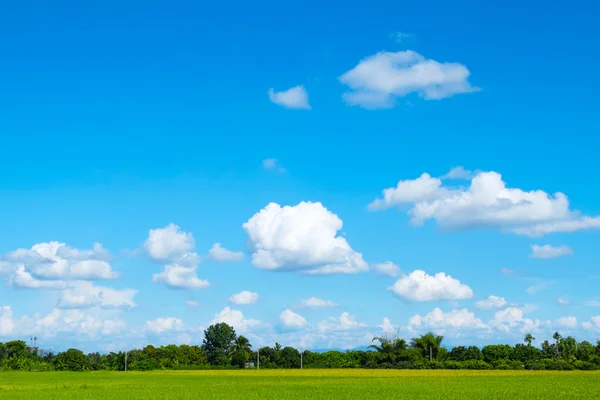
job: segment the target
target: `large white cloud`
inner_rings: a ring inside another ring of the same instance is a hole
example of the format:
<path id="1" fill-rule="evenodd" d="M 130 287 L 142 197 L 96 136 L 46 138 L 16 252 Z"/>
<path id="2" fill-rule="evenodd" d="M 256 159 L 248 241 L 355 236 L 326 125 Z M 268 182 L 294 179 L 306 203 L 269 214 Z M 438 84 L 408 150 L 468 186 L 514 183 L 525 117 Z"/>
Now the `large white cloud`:
<path id="1" fill-rule="evenodd" d="M 317 331 L 342 331 L 355 329 L 363 327 L 366 327 L 366 324 L 358 322 L 355 316 L 350 315 L 348 312 L 342 312 L 339 317 L 330 317 L 322 321 L 317 324 Z"/>
<path id="2" fill-rule="evenodd" d="M 154 282 L 163 283 L 173 288 L 192 289 L 200 289 L 208 287 L 211 284 L 206 280 L 198 278 L 196 270 L 196 267 L 187 267 L 175 264 L 165 265 L 163 272 L 155 274 L 154 273 L 152 278 Z"/>
<path id="3" fill-rule="evenodd" d="M 403 299 L 416 302 L 444 300 L 455 300 L 468 299 L 474 296 L 470 287 L 442 272 L 432 275 L 420 270 L 416 270 L 411 273 L 398 279 L 394 285 L 389 288 L 392 292 Z"/>
<path id="4" fill-rule="evenodd" d="M 374 200 L 368 207 L 372 210 L 379 210 L 404 205 L 413 206 L 407 211 L 414 225 L 420 225 L 429 220 L 434 220 L 444 229 L 461 229 L 479 227 L 494 227 L 520 234 L 524 234 L 533 236 L 560 230 L 551 227 L 571 225 L 572 230 L 591 228 L 593 223 L 579 224 L 574 221 L 593 221 L 588 217 L 580 217 L 579 213 L 570 210 L 567 197 L 559 192 L 551 195 L 541 190 L 526 191 L 518 188 L 508 188 L 498 172 L 479 172 L 475 174 L 467 188 L 444 186 L 441 178 L 435 178 L 426 173 L 413 180 L 402 180 L 394 187 L 384 189 L 382 198 Z"/>
<path id="5" fill-rule="evenodd" d="M 345 93 L 343 98 L 350 105 L 357 105 L 370 109 L 393 107 L 396 103 L 396 98 L 415 93 L 427 100 L 447 98 L 456 94 L 473 92 L 481 90 L 471 85 L 468 80 L 470 73 L 466 67 L 459 63 L 441 63 L 435 60 L 427 59 L 412 50 L 393 52 L 381 52 L 363 59 L 353 68 L 339 78 L 340 82 L 348 86 L 351 91 Z"/>
<path id="6" fill-rule="evenodd" d="M 154 320 L 150 320 L 146 321 L 145 329 L 149 332 L 156 334 L 162 334 L 166 332 L 175 331 L 180 331 L 183 327 L 183 323 L 181 319 L 174 317 L 167 317 L 163 318 L 158 318 Z"/>
<path id="7" fill-rule="evenodd" d="M 178 225 L 171 223 L 163 228 L 153 229 L 149 230 L 148 238 L 145 240 L 144 246 L 148 254 L 154 259 L 158 261 L 163 261 L 180 262 L 182 258 L 189 257 L 188 253 L 195 248 L 195 242 L 192 234 L 182 231 Z"/>
<path id="8" fill-rule="evenodd" d="M 476 303 L 476 307 L 480 309 L 487 310 L 498 309 L 503 307 L 507 304 L 506 300 L 502 297 L 492 295 L 487 298 L 488 299 L 477 301 Z"/>
<path id="9" fill-rule="evenodd" d="M 222 322 L 234 327 L 238 331 L 244 332 L 251 328 L 256 326 L 260 324 L 259 320 L 246 319 L 241 311 L 233 309 L 229 307 L 225 307 L 222 311 L 215 315 L 213 319 L 210 324 L 220 323 Z"/>
<path id="10" fill-rule="evenodd" d="M 41 280 L 34 277 L 27 271 L 23 265 L 20 265 L 14 275 L 9 279 L 9 283 L 16 287 L 20 288 L 35 289 L 47 289 L 54 290 L 63 289 L 67 287 L 68 283 L 64 281 L 60 280 Z"/>
<path id="11" fill-rule="evenodd" d="M 246 305 L 255 304 L 258 300 L 259 295 L 255 292 L 251 292 L 246 290 L 239 293 L 230 296 L 229 301 L 234 304 L 241 305 Z"/>
<path id="12" fill-rule="evenodd" d="M 532 249 L 531 257 L 541 259 L 548 259 L 555 258 L 567 255 L 574 254 L 571 248 L 564 245 L 555 247 L 550 245 L 541 245 L 543 246 L 535 245 L 531 245 L 531 251 Z"/>
<path id="13" fill-rule="evenodd" d="M 306 90 L 303 85 L 299 85 L 283 91 L 277 92 L 272 88 L 268 90 L 268 94 L 270 101 L 286 108 L 295 109 L 301 109 L 310 110 L 311 108 L 308 99 L 308 94 Z"/>
<path id="14" fill-rule="evenodd" d="M 99 243 L 95 243 L 93 250 L 81 250 L 69 247 L 63 243 L 52 241 L 45 243 L 38 243 L 30 249 L 18 249 L 2 256 L 3 261 L 0 272 L 24 274 L 22 272 L 47 280 L 65 280 L 69 279 L 100 280 L 113 279 L 118 277 L 118 273 L 114 272 L 108 262 L 110 255 Z M 16 276 L 13 280 L 19 281 L 22 277 Z M 40 288 L 49 284 L 43 284 Z"/>
<path id="15" fill-rule="evenodd" d="M 587 330 L 596 330 L 596 331 L 600 330 L 600 315 L 592 317 L 590 321 L 586 321 L 582 323 L 582 327 Z"/>
<path id="16" fill-rule="evenodd" d="M 280 313 L 280 326 L 285 330 L 295 330 L 303 328 L 307 326 L 307 320 L 301 315 L 296 313 L 289 309 L 287 309 Z"/>
<path id="17" fill-rule="evenodd" d="M 67 289 L 60 291 L 57 304 L 57 308 L 86 308 L 96 306 L 108 309 L 113 308 L 128 308 L 135 307 L 134 297 L 137 293 L 137 290 L 131 289 L 118 290 L 112 288 L 96 286 L 93 283 L 85 281 L 72 282 Z"/>
<path id="18" fill-rule="evenodd" d="M 368 265 L 363 259 L 362 254 L 354 251 L 343 237 L 337 235 L 343 224 L 341 219 L 318 202 L 302 202 L 295 206 L 281 206 L 275 203 L 270 203 L 246 222 L 243 226 L 254 248 L 252 256 L 252 264 L 259 268 L 275 270 L 300 270 L 310 274 L 356 273 L 368 270 Z"/>
<path id="19" fill-rule="evenodd" d="M 13 319 L 13 314 L 11 306 L 0 306 L 0 336 L 7 336 L 12 334 L 15 327 L 15 322 Z"/>
<path id="20" fill-rule="evenodd" d="M 433 330 L 441 333 L 450 332 L 456 335 L 460 334 L 460 330 L 479 329 L 488 329 L 488 326 L 479 319 L 471 312 L 465 308 L 461 309 L 457 309 L 447 312 L 443 312 L 440 308 L 436 308 L 424 316 L 416 315 L 411 318 L 408 325 L 409 330 L 418 330 L 422 329 L 429 330 Z"/>
<path id="21" fill-rule="evenodd" d="M 574 316 L 564 316 L 566 317 L 561 317 L 555 320 L 555 324 L 557 327 L 564 328 L 570 328 L 572 329 L 577 327 L 578 325 L 577 318 Z"/>
<path id="22" fill-rule="evenodd" d="M 232 251 L 222 247 L 220 243 L 214 243 L 212 247 L 209 251 L 209 255 L 212 260 L 220 262 L 231 262 L 243 260 L 244 256 L 242 252 L 238 252 Z"/>

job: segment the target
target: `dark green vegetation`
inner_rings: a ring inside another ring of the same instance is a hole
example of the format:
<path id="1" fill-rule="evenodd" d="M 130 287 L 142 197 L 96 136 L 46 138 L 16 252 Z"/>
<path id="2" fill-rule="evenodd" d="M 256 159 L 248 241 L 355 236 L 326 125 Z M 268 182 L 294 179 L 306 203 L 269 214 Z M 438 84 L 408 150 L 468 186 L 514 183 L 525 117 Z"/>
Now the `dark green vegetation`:
<path id="1" fill-rule="evenodd" d="M 544 341 L 539 349 L 531 344 L 535 339 L 529 334 L 525 336 L 524 344 L 511 345 L 489 345 L 482 348 L 457 346 L 449 350 L 442 346 L 443 337 L 429 333 L 412 339 L 410 343 L 394 336 L 376 337 L 369 351 L 356 351 L 315 353 L 307 350 L 302 353 L 291 347 L 282 347 L 277 343 L 272 347 L 263 347 L 258 350 L 261 369 L 300 368 L 302 358 L 303 368 L 433 369 L 460 369 L 483 370 L 490 369 L 513 370 L 600 370 L 600 340 L 595 346 L 586 341 L 578 342 L 572 337 L 563 338 L 558 333 L 554 335 L 555 342 Z M 237 335 L 232 327 L 224 323 L 211 325 L 205 332 L 202 346 L 172 345 L 158 347 L 150 346 L 125 352 L 103 354 L 95 353 L 85 354 L 80 350 L 72 349 L 56 354 L 29 347 L 22 341 L 0 342 L 0 370 L 43 371 L 124 371 L 127 362 L 127 369 L 131 371 L 164 370 L 224 369 L 243 368 L 250 362 L 256 362 L 257 355 L 246 337 Z"/>
<path id="2" fill-rule="evenodd" d="M 557 400 L 572 399 L 583 400 L 600 398 L 600 372 L 499 371 L 440 371 L 422 370 L 416 371 L 398 370 L 333 369 L 329 370 L 268 370 L 204 371 L 105 372 L 77 373 L 67 372 L 39 373 L 11 372 L 0 374 L 0 398 L 8 400 L 103 399 L 107 400 L 172 399 L 322 399 L 437 399 L 441 400 L 468 399 L 486 400 L 497 399 Z"/>

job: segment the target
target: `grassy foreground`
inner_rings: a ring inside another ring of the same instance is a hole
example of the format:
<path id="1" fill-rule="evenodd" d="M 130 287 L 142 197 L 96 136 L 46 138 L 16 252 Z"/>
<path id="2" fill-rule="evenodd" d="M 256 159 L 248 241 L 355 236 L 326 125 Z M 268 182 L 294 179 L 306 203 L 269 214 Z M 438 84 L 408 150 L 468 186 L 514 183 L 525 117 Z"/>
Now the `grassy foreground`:
<path id="1" fill-rule="evenodd" d="M 379 370 L 263 370 L 258 371 L 184 371 L 152 372 L 89 372 L 85 373 L 61 372 L 35 373 L 10 372 L 0 373 L 0 396 L 1 400 L 24 399 L 100 399 L 104 400 L 151 399 L 208 399 L 212 398 L 237 399 L 436 399 L 600 399 L 600 372 L 499 371 Z"/>

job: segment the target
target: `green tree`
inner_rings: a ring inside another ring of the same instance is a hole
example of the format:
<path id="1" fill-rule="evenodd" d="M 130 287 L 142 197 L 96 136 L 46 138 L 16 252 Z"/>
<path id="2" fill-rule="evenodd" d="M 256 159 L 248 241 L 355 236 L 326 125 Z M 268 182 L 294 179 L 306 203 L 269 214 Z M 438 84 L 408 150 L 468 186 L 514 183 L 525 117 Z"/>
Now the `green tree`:
<path id="1" fill-rule="evenodd" d="M 90 370 L 90 363 L 88 359 L 84 353 L 80 350 L 71 348 L 64 352 L 58 354 L 54 359 L 54 366 L 56 370 L 67 371 L 83 371 Z"/>
<path id="2" fill-rule="evenodd" d="M 204 350 L 206 353 L 208 361 L 212 365 L 224 366 L 230 362 L 229 355 L 232 354 L 233 344 L 236 338 L 236 334 L 234 328 L 225 323 L 219 323 L 212 325 L 203 332 L 205 336 L 203 340 Z"/>
<path id="3" fill-rule="evenodd" d="M 535 339 L 530 333 L 527 333 L 524 338 L 524 342 L 530 347 L 532 343 Z"/>
<path id="4" fill-rule="evenodd" d="M 553 338 L 556 342 L 556 356 L 557 354 L 557 357 L 560 352 L 560 347 L 559 349 L 560 341 L 562 337 L 558 332 L 556 332 L 553 334 Z"/>
<path id="5" fill-rule="evenodd" d="M 438 354 L 441 344 L 443 340 L 443 336 L 435 335 L 432 331 L 417 338 L 413 338 L 411 341 L 411 347 L 418 349 L 421 353 L 424 358 L 428 358 L 432 355 L 432 358 L 437 359 Z"/>

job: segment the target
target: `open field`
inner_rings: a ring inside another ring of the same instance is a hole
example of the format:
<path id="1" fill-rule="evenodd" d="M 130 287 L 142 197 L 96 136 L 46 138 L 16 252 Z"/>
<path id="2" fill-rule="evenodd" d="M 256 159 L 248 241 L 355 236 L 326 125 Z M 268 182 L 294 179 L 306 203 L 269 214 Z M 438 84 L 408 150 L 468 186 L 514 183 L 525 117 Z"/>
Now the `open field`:
<path id="1" fill-rule="evenodd" d="M 1 400 L 24 399 L 34 400 L 71 399 L 195 399 L 226 398 L 249 399 L 364 399 L 368 398 L 381 399 L 545 399 L 600 399 L 600 372 L 463 371 L 359 370 L 265 370 L 260 371 L 180 371 L 158 372 L 86 372 L 82 373 L 62 372 L 34 373 L 10 372 L 0 373 L 0 396 Z"/>

